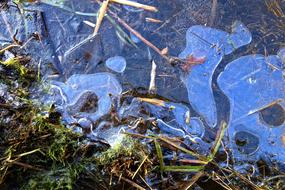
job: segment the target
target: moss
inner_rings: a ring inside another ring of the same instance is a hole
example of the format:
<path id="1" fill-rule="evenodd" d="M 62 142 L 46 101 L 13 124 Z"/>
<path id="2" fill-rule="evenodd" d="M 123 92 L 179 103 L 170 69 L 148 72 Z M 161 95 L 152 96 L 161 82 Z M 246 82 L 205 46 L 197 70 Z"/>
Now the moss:
<path id="1" fill-rule="evenodd" d="M 4 61 L 0 61 L 0 63 L 6 66 L 17 70 L 22 77 L 26 76 L 28 72 L 28 70 L 25 66 L 21 64 L 21 59 L 18 57 L 13 57 L 15 58 L 10 58 Z"/>
<path id="2" fill-rule="evenodd" d="M 148 154 L 146 147 L 139 142 L 139 141 L 128 136 L 124 136 L 123 140 L 107 150 L 96 157 L 96 163 L 98 167 L 108 174 L 111 175 L 118 176 L 116 177 L 122 176 L 126 177 L 130 179 L 137 179 L 133 177 L 140 176 L 145 176 L 151 168 L 151 165 L 149 159 L 146 159 Z"/>
<path id="3" fill-rule="evenodd" d="M 60 123 L 60 115 L 52 107 L 47 109 L 34 104 L 29 98 L 29 88 L 33 83 L 35 77 L 25 75 L 32 72 L 20 65 L 19 60 L 14 59 L 4 63 L 8 67 L 3 68 L 0 79 L 2 83 L 8 86 L 7 95 L 11 101 L 4 100 L 3 104 L 0 108 L 0 116 L 1 120 L 0 125 L 0 189 L 70 189 L 74 186 L 77 181 L 82 174 L 87 171 L 88 166 L 93 162 L 91 158 L 92 154 L 85 154 L 86 149 L 83 136 L 73 132 Z M 22 76 L 9 72 L 10 68 L 17 68 L 19 74 L 22 74 Z M 93 152 L 96 152 L 95 147 Z"/>
<path id="4" fill-rule="evenodd" d="M 144 151 L 146 151 L 144 147 L 138 141 L 133 139 L 133 138 L 126 136 L 124 136 L 122 141 L 121 142 L 116 144 L 112 147 L 110 148 L 106 151 L 100 154 L 101 155 L 97 157 L 98 161 L 98 164 L 103 165 L 108 165 L 115 161 L 119 158 L 123 156 L 126 157 L 134 157 L 138 159 L 139 160 L 143 160 Z"/>

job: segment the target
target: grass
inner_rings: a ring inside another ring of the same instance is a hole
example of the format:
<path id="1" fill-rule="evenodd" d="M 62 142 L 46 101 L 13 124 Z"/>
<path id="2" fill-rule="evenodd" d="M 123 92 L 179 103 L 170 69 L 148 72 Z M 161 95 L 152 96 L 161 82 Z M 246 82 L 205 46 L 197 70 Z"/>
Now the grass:
<path id="1" fill-rule="evenodd" d="M 144 177 L 154 175 L 158 183 L 163 184 L 165 174 L 169 178 L 186 173 L 193 177 L 185 181 L 180 180 L 176 183 L 187 189 L 198 184 L 199 179 L 204 176 L 213 180 L 226 189 L 234 189 L 248 187 L 255 189 L 280 189 L 283 183 L 284 175 L 278 175 L 265 179 L 252 177 L 248 174 L 242 175 L 233 169 L 230 165 L 226 167 L 220 167 L 217 156 L 222 150 L 221 145 L 226 129 L 226 123 L 222 122 L 208 155 L 201 155 L 176 143 L 173 139 L 161 136 L 146 136 L 138 134 L 131 134 L 125 135 L 122 141 L 111 147 L 103 145 L 98 142 L 91 142 L 82 135 L 73 132 L 60 123 L 60 115 L 51 107 L 47 109 L 34 104 L 29 99 L 29 88 L 36 79 L 40 80 L 40 70 L 35 74 L 29 66 L 27 56 L 18 56 L 0 62 L 4 67 L 4 71 L 0 77 L 0 81 L 10 87 L 9 91 L 20 106 L 16 106 L 8 102 L 1 104 L 0 135 L 0 188 L 7 189 L 15 188 L 30 189 L 68 189 L 85 188 L 108 189 L 117 187 L 130 187 L 140 189 L 150 188 Z M 99 20 L 94 30 L 94 34 L 98 33 L 103 17 L 107 18 L 115 27 L 121 40 L 135 46 L 127 34 L 116 22 L 118 22 L 165 58 L 167 53 L 163 53 L 115 14 L 110 11 L 106 14 L 108 3 L 131 3 L 128 1 L 111 0 L 104 3 Z M 180 164 L 174 163 L 165 163 L 164 153 L 170 150 L 174 153 L 181 152 L 193 157 L 193 160 L 184 160 Z M 141 98 L 140 100 L 147 101 L 156 105 L 164 105 L 160 100 Z M 45 1 L 68 11 L 72 11 L 56 1 Z M 3 52 L 20 46 L 13 44 L 0 50 L 0 56 Z M 276 6 L 271 9 L 276 16 L 281 15 L 280 7 Z M 97 13 L 87 13 L 75 12 L 75 14 L 97 16 Z M 22 3 L 27 1 L 18 1 L 15 3 Z M 139 3 L 134 6 L 144 6 Z M 148 139 L 147 143 L 141 139 Z M 16 82 L 21 85 L 12 85 Z M 28 81 L 28 85 L 22 85 Z"/>

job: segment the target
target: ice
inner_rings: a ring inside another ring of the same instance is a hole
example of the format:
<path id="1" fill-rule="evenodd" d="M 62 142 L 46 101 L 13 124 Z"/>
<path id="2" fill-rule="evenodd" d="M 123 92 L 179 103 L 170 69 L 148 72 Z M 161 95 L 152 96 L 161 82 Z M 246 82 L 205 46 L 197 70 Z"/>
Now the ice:
<path id="1" fill-rule="evenodd" d="M 201 118 L 195 117 L 191 117 L 190 121 L 190 125 L 186 126 L 188 127 L 189 126 L 186 131 L 190 133 L 192 136 L 203 137 L 205 132 L 205 127 L 201 120 L 199 119 Z"/>
<path id="2" fill-rule="evenodd" d="M 202 138 L 203 136 L 205 131 L 204 126 L 202 122 L 199 118 L 191 118 L 190 112 L 189 108 L 185 105 L 181 103 L 165 102 L 164 106 L 158 106 L 147 103 L 149 110 L 153 117 L 155 117 L 157 122 L 157 125 L 160 130 L 162 134 L 165 134 L 169 136 L 175 137 L 190 138 L 188 139 Z"/>
<path id="3" fill-rule="evenodd" d="M 228 64 L 225 69 L 218 78 L 218 84 L 222 90 L 230 100 L 231 110 L 229 133 L 232 148 L 234 156 L 237 160 L 256 160 L 264 157 L 271 160 L 275 159 L 281 162 L 285 162 L 285 147 L 282 138 L 284 138 L 285 128 L 285 103 L 284 58 L 285 49 L 283 47 L 277 55 L 264 56 L 262 55 L 249 55 L 241 57 Z M 245 137 L 246 136 L 250 137 L 242 146 L 236 141 L 240 139 L 240 134 Z"/>
<path id="4" fill-rule="evenodd" d="M 94 122 L 104 115 L 109 113 L 112 105 L 112 100 L 119 97 L 122 91 L 121 85 L 114 75 L 107 73 L 97 73 L 93 74 L 76 74 L 71 76 L 65 83 L 54 81 L 52 87 L 58 89 L 60 97 L 62 101 L 61 105 L 57 105 L 62 108 L 61 109 L 63 113 L 63 118 L 67 123 L 71 123 L 75 122 L 78 123 L 77 118 L 79 118 L 79 123 L 83 123 L 84 127 L 90 123 L 88 120 Z M 81 119 L 86 118 L 88 119 Z"/>
<path id="5" fill-rule="evenodd" d="M 113 57 L 112 57 L 108 59 L 107 58 L 106 65 L 107 67 L 112 70 L 118 73 L 123 73 L 126 67 L 126 59 L 124 57 L 120 56 L 115 56 Z"/>
<path id="6" fill-rule="evenodd" d="M 205 119 L 210 126 L 215 126 L 217 122 L 216 109 L 212 89 L 211 87 L 212 83 L 212 78 L 214 71 L 217 66 L 221 61 L 224 55 L 230 54 L 232 52 L 236 49 L 240 47 L 250 43 L 252 38 L 251 34 L 245 26 L 240 22 L 234 22 L 231 34 L 217 29 L 210 28 L 205 26 L 193 26 L 188 29 L 186 36 L 186 47 L 179 57 L 185 59 L 190 56 L 197 57 L 203 56 L 205 58 L 205 62 L 201 64 L 198 64 L 192 68 L 192 69 L 183 79 L 188 91 L 188 97 L 191 104 L 198 113 L 205 117 Z"/>

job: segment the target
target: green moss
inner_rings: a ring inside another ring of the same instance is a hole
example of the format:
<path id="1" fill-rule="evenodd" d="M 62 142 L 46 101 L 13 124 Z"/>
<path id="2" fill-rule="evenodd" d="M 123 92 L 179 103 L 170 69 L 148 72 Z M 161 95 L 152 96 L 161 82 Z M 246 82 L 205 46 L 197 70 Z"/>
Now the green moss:
<path id="1" fill-rule="evenodd" d="M 53 107 L 48 109 L 37 106 L 29 99 L 29 89 L 31 80 L 24 75 L 20 77 L 4 70 L 0 78 L 6 79 L 0 81 L 8 87 L 9 92 L 18 106 L 6 102 L 5 107 L 0 109 L 0 118 L 2 118 L 0 124 L 0 189 L 67 189 L 71 189 L 77 182 L 80 176 L 87 172 L 87 168 L 92 164 L 92 154 L 87 156 L 82 136 L 73 132 L 60 123 L 60 115 L 56 113 Z M 11 60 L 4 64 L 8 67 L 13 67 L 18 68 L 19 64 L 16 60 Z M 23 74 L 30 72 L 20 67 L 19 71 Z"/>
<path id="2" fill-rule="evenodd" d="M 110 148 L 106 151 L 102 153 L 97 157 L 99 166 L 100 165 L 108 165 L 115 161 L 121 157 L 134 157 L 138 160 L 142 160 L 143 158 L 143 154 L 145 150 L 145 148 L 137 141 L 130 137 L 126 136 L 124 136 L 122 141 L 114 146 Z"/>
<path id="3" fill-rule="evenodd" d="M 112 175 L 119 177 L 120 176 L 124 176 L 128 178 L 137 179 L 134 177 L 141 176 L 145 176 L 151 168 L 151 165 L 148 159 L 146 159 L 148 154 L 146 147 L 139 142 L 139 141 L 128 136 L 125 136 L 121 142 L 110 148 L 106 151 L 98 155 L 95 160 L 98 167 L 100 167 L 102 171 L 106 172 L 107 174 Z"/>
<path id="4" fill-rule="evenodd" d="M 22 77 L 27 75 L 28 71 L 28 69 L 23 65 L 21 63 L 20 59 L 17 57 L 13 57 L 15 58 L 10 58 L 5 61 L 0 61 L 0 63 L 6 66 L 17 70 Z"/>

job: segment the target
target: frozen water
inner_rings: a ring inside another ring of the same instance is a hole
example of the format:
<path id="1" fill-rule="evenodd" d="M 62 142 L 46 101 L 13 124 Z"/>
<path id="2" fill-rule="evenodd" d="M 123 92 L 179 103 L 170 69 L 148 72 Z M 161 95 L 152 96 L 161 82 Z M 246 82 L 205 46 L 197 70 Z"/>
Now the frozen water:
<path id="1" fill-rule="evenodd" d="M 197 57 L 197 56 L 201 57 L 202 55 L 205 59 L 205 62 L 201 64 L 195 65 L 189 73 L 183 80 L 187 88 L 189 101 L 196 111 L 204 117 L 210 126 L 215 126 L 217 122 L 216 112 L 216 108 L 211 87 L 212 83 L 212 76 L 216 67 L 221 61 L 223 56 L 229 54 L 238 48 L 251 42 L 251 34 L 248 30 L 243 24 L 239 22 L 235 22 L 233 26 L 232 33 L 228 33 L 220 30 L 207 27 L 203 26 L 193 26 L 188 29 L 186 36 L 186 47 L 179 57 L 185 59 L 190 56 Z"/>
<path id="2" fill-rule="evenodd" d="M 190 133 L 193 136 L 203 137 L 205 132 L 205 127 L 204 125 L 200 119 L 200 118 L 195 117 L 191 117 L 190 122 L 189 129 L 188 127 L 186 131 Z"/>
<path id="3" fill-rule="evenodd" d="M 3 12 L 1 9 L 0 20 L 0 46 L 6 47 L 9 44 L 14 44 L 14 38 L 24 45 L 20 47 L 20 51 L 23 50 L 32 58 L 31 62 L 35 62 L 32 64 L 38 64 L 39 62 L 46 63 L 54 63 L 54 67 L 60 72 L 63 71 L 61 67 L 53 56 L 53 49 L 48 38 L 46 38 L 46 34 L 44 22 L 41 12 L 32 9 L 28 11 L 20 12 L 18 7 L 14 6 L 9 6 Z M 47 67 L 42 67 L 40 72 L 46 73 L 48 69 Z M 42 39 L 37 40 L 38 35 Z"/>
<path id="4" fill-rule="evenodd" d="M 112 57 L 108 59 L 107 58 L 106 65 L 107 67 L 112 70 L 119 73 L 123 73 L 126 67 L 126 59 L 124 57 L 120 56 L 115 56 L 113 57 Z"/>
<path id="5" fill-rule="evenodd" d="M 280 100 L 283 102 L 285 96 L 284 89 L 285 91 L 285 86 L 281 60 L 279 56 L 273 55 L 266 57 L 262 55 L 247 55 L 249 56 L 244 56 L 228 64 L 228 65 L 219 77 L 218 79 L 218 83 L 220 87 L 230 98 L 232 105 L 232 115 L 233 123 L 249 115 L 256 110 L 260 109 L 265 106 L 275 101 Z"/>
<path id="6" fill-rule="evenodd" d="M 275 159 L 281 162 L 285 162 L 285 155 L 284 151 L 285 147 L 282 139 L 285 133 L 285 101 L 285 95 L 284 66 L 283 62 L 285 49 L 281 49 L 277 55 L 271 55 L 266 57 L 262 55 L 250 55 L 241 57 L 228 64 L 225 69 L 218 78 L 218 83 L 222 91 L 226 94 L 230 101 L 231 107 L 231 112 L 229 134 L 234 155 L 236 159 L 247 160 L 251 159 L 256 160 L 262 156 L 270 157 L 271 159 Z M 245 143 L 240 144 L 240 134 L 246 138 L 246 136 L 251 137 L 246 140 L 241 140 Z M 250 154 L 256 152 L 255 154 Z"/>
<path id="7" fill-rule="evenodd" d="M 54 81 L 54 88 L 58 89 L 60 93 L 59 94 L 62 100 L 62 104 L 61 106 L 63 113 L 63 119 L 68 123 L 77 122 L 76 118 L 86 127 L 85 125 L 88 125 L 89 121 L 95 121 L 104 115 L 109 113 L 112 105 L 112 99 L 119 97 L 122 91 L 121 85 L 115 77 L 115 76 L 109 73 L 97 73 L 93 74 L 76 74 L 71 76 L 65 83 Z M 80 119 L 80 118 L 89 118 L 87 119 Z"/>
<path id="8" fill-rule="evenodd" d="M 201 138 L 203 137 L 204 133 L 204 126 L 202 122 L 201 122 L 199 118 L 191 118 L 190 111 L 188 107 L 180 103 L 167 102 L 162 106 L 158 106 L 147 103 L 151 113 L 157 120 L 158 127 L 162 133 L 166 134 L 170 136 L 188 138 L 192 139 L 196 137 Z"/>

